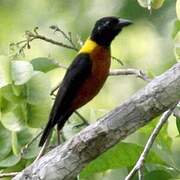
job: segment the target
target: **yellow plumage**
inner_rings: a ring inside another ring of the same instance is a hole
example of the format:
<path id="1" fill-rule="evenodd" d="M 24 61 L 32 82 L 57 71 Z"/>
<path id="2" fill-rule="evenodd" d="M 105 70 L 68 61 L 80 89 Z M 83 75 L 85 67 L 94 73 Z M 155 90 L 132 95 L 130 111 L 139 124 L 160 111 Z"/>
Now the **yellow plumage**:
<path id="1" fill-rule="evenodd" d="M 96 42 L 91 40 L 92 39 L 87 39 L 82 47 L 79 52 L 80 53 L 91 53 L 98 45 Z"/>

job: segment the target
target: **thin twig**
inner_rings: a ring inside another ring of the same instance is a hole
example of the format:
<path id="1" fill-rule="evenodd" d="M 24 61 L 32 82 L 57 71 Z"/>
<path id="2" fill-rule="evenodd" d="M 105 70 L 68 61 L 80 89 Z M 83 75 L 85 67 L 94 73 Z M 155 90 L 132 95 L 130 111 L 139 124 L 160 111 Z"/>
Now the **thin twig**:
<path id="1" fill-rule="evenodd" d="M 32 138 L 32 140 L 28 143 L 26 144 L 24 148 L 22 148 L 21 153 L 23 156 L 27 151 L 27 150 L 33 143 L 42 133 L 44 131 L 40 131 L 36 136 Z"/>
<path id="2" fill-rule="evenodd" d="M 147 77 L 147 76 L 142 70 L 136 69 L 111 69 L 109 75 L 112 76 L 127 75 L 134 75 L 139 78 L 145 81 L 148 81 L 148 83 L 151 79 Z M 50 94 L 51 95 L 53 95 L 55 91 L 59 88 L 61 83 L 58 84 L 58 85 L 53 88 Z M 59 66 L 65 69 L 66 68 L 68 67 L 65 66 Z"/>
<path id="3" fill-rule="evenodd" d="M 78 50 L 72 41 L 71 37 L 70 36 L 68 40 L 71 44 L 72 45 L 65 44 L 61 42 L 53 40 L 54 39 L 49 38 L 39 34 L 37 30 L 38 30 L 38 27 L 35 27 L 34 30 L 34 32 L 28 31 L 25 32 L 26 39 L 18 42 L 16 43 L 12 43 L 11 42 L 10 47 L 17 46 L 18 48 L 21 44 L 21 47 L 19 49 L 19 54 L 23 53 L 25 48 L 29 49 L 31 48 L 30 46 L 30 42 L 31 42 L 36 39 L 39 39 L 50 43 L 55 45 L 60 46 L 65 48 L 75 50 L 73 51 L 78 51 Z M 63 37 L 66 39 L 68 39 L 65 36 Z"/>
<path id="4" fill-rule="evenodd" d="M 56 41 L 52 39 L 51 39 L 39 34 L 35 34 L 29 31 L 26 31 L 26 36 L 27 34 L 30 38 L 29 42 L 35 39 L 40 39 L 50 43 L 56 45 L 66 48 L 71 49 L 77 51 L 78 51 L 78 49 L 74 47 L 63 43 L 58 41 Z"/>
<path id="5" fill-rule="evenodd" d="M 35 164 L 28 167 L 19 174 L 13 179 L 22 179 L 29 176 L 29 179 L 47 179 L 51 177 L 55 179 L 72 179 L 77 176 L 84 167 L 89 163 L 113 146 L 122 140 L 126 137 L 147 124 L 153 119 L 159 115 L 172 106 L 172 103 L 175 103 L 180 97 L 178 93 L 180 89 L 179 78 L 180 80 L 180 63 L 178 63 L 169 70 L 160 76 L 154 79 L 154 80 L 123 103 L 107 114 L 99 121 L 95 123 L 78 134 L 71 139 L 63 145 L 57 149 L 49 153 L 41 159 Z M 165 88 L 169 92 L 168 95 L 165 91 Z M 166 99 L 166 104 L 164 105 L 163 103 Z M 154 105 L 158 103 L 158 107 Z M 132 126 L 132 120 L 134 124 Z"/>
<path id="6" fill-rule="evenodd" d="M 34 161 L 32 162 L 34 163 L 41 158 L 44 154 L 45 153 L 50 141 L 50 139 L 52 135 L 52 129 L 51 131 L 45 142 L 40 151 L 38 155 Z"/>
<path id="7" fill-rule="evenodd" d="M 0 178 L 11 177 L 13 177 L 17 175 L 19 173 L 17 172 L 12 172 L 8 173 L 0 173 Z"/>
<path id="8" fill-rule="evenodd" d="M 142 175 L 142 169 L 144 165 L 145 160 L 155 140 L 161 129 L 166 122 L 176 106 L 175 104 L 172 108 L 163 113 L 163 114 L 153 131 L 150 136 L 144 148 L 144 149 L 135 165 L 128 175 L 125 179 L 125 180 L 129 180 L 139 171 Z"/>
<path id="9" fill-rule="evenodd" d="M 174 110 L 173 114 L 176 118 L 180 118 L 180 101 L 179 101 L 175 109 Z"/>
<path id="10" fill-rule="evenodd" d="M 61 82 L 53 88 L 50 93 L 50 95 L 54 95 L 54 92 L 60 87 L 61 83 Z"/>
<path id="11" fill-rule="evenodd" d="M 56 31 L 54 32 L 60 32 L 66 40 L 70 41 L 69 42 L 72 46 L 73 47 L 78 51 L 78 49 L 73 41 L 71 32 L 67 32 L 69 33 L 67 34 L 61 29 L 57 26 L 55 25 L 50 26 L 50 28 L 54 30 Z"/>
<path id="12" fill-rule="evenodd" d="M 123 66 L 124 64 L 121 60 L 113 56 L 110 57 L 114 60 L 115 60 Z"/>
<path id="13" fill-rule="evenodd" d="M 138 178 L 139 180 L 143 180 L 144 179 L 143 168 L 140 168 L 138 171 Z"/>
<path id="14" fill-rule="evenodd" d="M 111 69 L 109 75 L 111 76 L 126 75 L 134 75 L 139 78 L 145 81 L 148 81 L 148 83 L 151 79 L 147 77 L 147 76 L 142 70 L 136 69 L 113 69 L 112 71 Z"/>
<path id="15" fill-rule="evenodd" d="M 75 111 L 75 114 L 84 122 L 80 125 L 84 125 L 88 126 L 89 124 L 87 120 L 77 111 Z"/>
<path id="16" fill-rule="evenodd" d="M 60 32 L 66 40 L 68 40 L 71 45 L 72 46 L 51 39 L 39 34 L 37 30 L 38 30 L 38 26 L 34 29 L 34 33 L 29 31 L 26 31 L 25 36 L 26 34 L 26 40 L 23 40 L 15 44 L 15 45 L 20 46 L 18 45 L 23 44 L 19 51 L 19 53 L 22 53 L 25 48 L 30 48 L 30 44 L 29 43 L 36 39 L 40 39 L 50 43 L 56 45 L 73 50 L 78 51 L 78 47 L 77 49 L 72 39 L 71 33 L 68 33 L 68 35 L 63 31 L 59 28 L 55 26 L 51 26 L 50 28 Z M 125 70 L 114 70 L 110 72 L 110 75 L 135 75 L 140 78 L 144 80 L 148 80 L 147 79 L 145 75 L 142 71 L 133 69 L 129 69 Z M 88 123 L 86 120 L 80 113 L 76 112 L 77 115 L 82 119 L 83 123 L 88 125 Z M 50 95 L 54 95 L 54 92 L 59 88 L 61 83 L 60 83 L 51 91 Z M 123 65 L 122 61 L 121 61 L 113 56 L 112 55 L 112 59 L 114 59 Z M 45 149 L 46 148 L 42 148 L 43 150 L 42 151 L 37 158 L 38 159 L 44 153 Z M 63 65 L 59 64 L 59 67 L 66 69 L 67 69 L 67 67 Z M 31 145 L 31 142 L 30 143 Z M 28 146 L 29 148 L 29 145 Z M 26 148 L 27 150 L 27 147 Z"/>
<path id="17" fill-rule="evenodd" d="M 14 46 L 14 45 L 18 46 L 22 44 L 23 44 L 19 50 L 19 53 L 22 53 L 26 47 L 27 48 L 30 49 L 30 42 L 31 42 L 36 39 L 40 39 L 42 40 L 58 46 L 73 50 L 77 52 L 79 51 L 79 50 L 73 41 L 72 37 L 71 32 L 67 32 L 69 33 L 67 34 L 57 26 L 53 25 L 49 27 L 50 28 L 61 33 L 66 40 L 68 40 L 68 41 L 71 45 L 66 44 L 49 38 L 43 35 L 40 35 L 37 30 L 38 30 L 38 27 L 35 27 L 34 29 L 34 33 L 30 31 L 27 31 L 25 32 L 26 40 L 23 40 L 16 43 L 11 43 L 10 46 Z M 122 65 L 124 65 L 122 61 L 119 59 L 113 56 L 110 57 L 114 60 L 115 60 Z M 78 40 L 79 38 L 78 43 L 80 44 L 80 48 L 83 44 L 79 37 Z"/>

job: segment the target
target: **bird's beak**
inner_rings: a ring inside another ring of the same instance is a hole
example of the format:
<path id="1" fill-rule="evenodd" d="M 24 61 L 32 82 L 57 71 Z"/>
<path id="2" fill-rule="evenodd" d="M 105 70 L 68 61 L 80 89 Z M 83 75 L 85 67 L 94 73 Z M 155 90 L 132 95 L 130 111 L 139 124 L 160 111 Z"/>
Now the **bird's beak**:
<path id="1" fill-rule="evenodd" d="M 133 22 L 129 20 L 125 19 L 123 19 L 119 18 L 119 26 L 122 28 L 126 26 L 128 26 L 132 24 L 133 24 Z"/>

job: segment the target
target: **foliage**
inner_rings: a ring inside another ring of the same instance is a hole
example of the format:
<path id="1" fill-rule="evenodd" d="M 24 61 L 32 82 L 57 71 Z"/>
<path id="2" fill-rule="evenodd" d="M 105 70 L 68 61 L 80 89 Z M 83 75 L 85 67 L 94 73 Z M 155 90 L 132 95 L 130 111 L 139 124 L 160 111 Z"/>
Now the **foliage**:
<path id="1" fill-rule="evenodd" d="M 51 105 L 50 90 L 50 81 L 48 76 L 43 72 L 45 69 L 44 65 L 41 62 L 43 58 L 36 59 L 31 60 L 30 62 L 22 60 L 11 60 L 5 56 L 0 56 L 3 63 L 4 71 L 1 71 L 2 74 L 0 78 L 1 83 L 1 92 L 0 96 L 1 100 L 1 111 L 0 142 L 1 146 L 0 151 L 0 167 L 3 168 L 7 167 L 11 167 L 15 165 L 24 159 L 31 159 L 35 157 L 38 151 L 37 144 L 36 142 L 36 148 L 32 149 L 28 149 L 28 152 L 24 154 L 20 154 L 23 147 L 32 139 L 35 134 L 31 128 L 41 128 L 46 122 L 50 109 Z M 51 60 L 51 65 L 49 62 L 49 67 L 55 67 Z M 50 61 L 48 58 L 44 58 L 45 62 Z M 38 66 L 38 72 L 36 69 Z M 46 67 L 46 71 L 48 70 Z"/>
<path id="2" fill-rule="evenodd" d="M 176 0 L 176 6 L 172 0 L 126 0 L 119 2 L 115 0 L 111 1 L 98 1 L 95 5 L 91 2 L 78 1 L 74 8 L 74 1 L 54 1 L 53 6 L 51 1 L 38 1 L 40 5 L 35 1 L 19 1 L 15 4 L 10 0 L 12 7 L 12 12 L 6 1 L 0 2 L 2 6 L 0 13 L 0 22 L 2 16 L 8 15 L 8 17 L 4 22 L 5 31 L 1 26 L 0 42 L 5 44 L 0 45 L 0 49 L 7 54 L 5 46 L 9 40 L 13 41 L 25 31 L 22 27 L 29 28 L 33 28 L 34 24 L 37 24 L 43 28 L 48 23 L 43 21 L 46 17 L 48 22 L 62 23 L 61 26 L 68 27 L 67 21 L 75 25 L 69 29 L 73 32 L 82 32 L 82 38 L 87 36 L 92 25 L 99 16 L 110 14 L 135 19 L 135 25 L 122 33 L 113 43 L 112 48 L 113 55 L 121 58 L 126 66 L 140 68 L 147 70 L 148 74 L 159 74 L 168 68 L 180 58 L 180 0 Z M 75 53 L 70 50 L 57 48 L 41 42 L 40 45 L 33 44 L 30 50 L 26 51 L 24 56 L 19 51 L 20 47 L 18 45 L 7 55 L 0 55 L 0 171 L 5 172 L 19 171 L 32 162 L 39 150 L 38 145 L 38 139 L 36 140 L 26 148 L 28 143 L 40 132 L 42 127 L 46 124 L 52 103 L 52 98 L 50 94 L 52 87 L 59 83 L 61 75 L 64 73 L 59 70 L 59 63 L 53 59 L 61 59 L 61 63 L 68 64 L 69 62 L 65 59 L 72 59 Z M 156 119 L 148 125 L 132 135 L 103 154 L 84 168 L 80 175 L 80 179 L 85 180 L 91 179 L 95 180 L 98 179 L 106 180 L 109 178 L 113 180 L 125 177 L 138 158 L 149 136 L 157 121 Z M 180 140 L 179 136 L 180 130 L 180 118 L 172 116 L 167 126 L 163 128 L 146 161 L 145 168 L 145 180 L 152 179 L 177 179 L 180 175 L 180 163 L 179 152 Z M 115 106 L 143 86 L 143 82 L 129 78 L 127 83 L 127 79 L 119 78 L 112 78 L 108 80 L 103 92 L 96 99 L 80 110 L 83 115 L 91 122 L 95 121 L 97 118 Z M 73 136 L 73 131 L 72 124 L 67 124 L 64 130 L 66 138 Z M 30 13 L 36 13 L 36 18 L 30 19 L 28 13 L 23 11 L 28 5 Z M 15 18 L 14 12 L 18 16 L 23 12 L 22 22 Z M 16 27 L 18 32 L 11 36 L 10 30 Z M 57 38 L 62 38 L 54 32 L 49 34 Z M 99 10 L 100 6 L 106 10 L 101 14 Z M 80 25 L 82 22 L 87 25 L 80 30 Z M 157 16 L 165 16 L 167 20 L 165 21 Z M 117 68 L 117 63 L 112 62 L 112 67 Z M 170 33 L 173 40 L 169 46 Z M 73 115 L 72 119 L 77 123 L 77 118 Z M 55 10 L 48 10 L 52 5 Z M 172 47 L 174 42 L 174 57 Z M 177 18 L 172 12 L 176 11 Z M 36 9 L 41 6 L 42 11 Z M 170 25 L 166 21 L 172 21 Z M 121 44 L 127 44 L 127 46 L 121 46 Z M 53 18 L 50 16 L 53 11 Z M 170 12 L 171 19 L 168 18 Z M 81 18 L 81 23 L 77 20 Z"/>

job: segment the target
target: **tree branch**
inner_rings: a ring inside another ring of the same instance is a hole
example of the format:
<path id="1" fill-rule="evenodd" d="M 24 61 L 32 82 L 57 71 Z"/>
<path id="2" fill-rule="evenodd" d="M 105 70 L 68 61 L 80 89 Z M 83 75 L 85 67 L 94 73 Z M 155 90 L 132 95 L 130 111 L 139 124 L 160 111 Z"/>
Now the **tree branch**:
<path id="1" fill-rule="evenodd" d="M 130 68 L 131 69 L 111 69 L 109 73 L 109 76 L 113 76 L 128 75 L 133 75 L 145 81 L 150 82 L 151 79 L 148 77 L 147 76 L 143 71 L 138 69 L 134 69 Z M 60 87 L 61 82 L 53 88 L 50 94 L 51 95 L 53 95 L 56 90 Z M 68 68 L 65 66 L 60 65 L 61 68 L 66 69 Z"/>
<path id="2" fill-rule="evenodd" d="M 71 44 L 69 45 L 62 42 L 57 41 L 45 36 L 38 33 L 38 27 L 35 27 L 33 32 L 29 31 L 26 31 L 25 33 L 26 39 L 18 42 L 16 43 L 11 43 L 10 45 L 10 49 L 12 49 L 12 47 L 17 46 L 19 47 L 21 44 L 21 47 L 19 49 L 19 54 L 23 53 L 24 55 L 24 51 L 26 48 L 29 49 L 31 48 L 30 43 L 31 42 L 34 40 L 39 39 L 50 43 L 61 47 L 73 50 L 77 52 L 79 51 L 79 48 L 77 47 L 75 42 L 73 41 L 71 32 L 66 33 L 57 26 L 53 25 L 49 27 L 54 30 L 56 32 L 60 32 L 65 39 Z M 123 62 L 119 59 L 113 56 L 110 57 L 114 60 L 115 60 L 122 65 L 123 65 Z M 80 46 L 80 48 L 83 44 L 79 37 L 78 43 Z"/>
<path id="3" fill-rule="evenodd" d="M 26 144 L 21 150 L 21 154 L 22 156 L 27 153 L 28 149 L 39 137 L 43 132 L 43 130 L 41 130 L 36 136 L 31 139 L 31 141 Z"/>
<path id="4" fill-rule="evenodd" d="M 147 124 L 154 118 L 164 112 L 175 104 L 180 98 L 180 63 L 178 63 L 169 70 L 160 76 L 154 79 L 141 90 L 131 97 L 121 105 L 117 107 L 103 117 L 97 122 L 87 127 L 68 141 L 54 149 L 42 157 L 35 163 L 31 165 L 21 172 L 16 177 L 12 178 L 15 180 L 22 179 L 30 180 L 35 179 L 48 179 L 71 180 L 76 177 L 85 166 L 91 161 L 123 139 L 141 127 Z"/>
<path id="5" fill-rule="evenodd" d="M 17 172 L 13 172 L 9 173 L 0 173 L 0 178 L 11 177 L 13 177 L 17 175 L 19 173 Z"/>
<path id="6" fill-rule="evenodd" d="M 70 43 L 73 48 L 74 46 L 74 50 L 78 51 L 78 48 L 77 48 L 75 43 L 73 41 L 71 32 L 66 33 L 61 29 L 57 26 L 55 25 L 51 25 L 50 28 L 54 30 L 56 32 L 60 32 L 64 38 L 68 41 L 70 42 L 68 43 Z"/>
<path id="7" fill-rule="evenodd" d="M 164 113 L 163 114 L 158 123 L 154 129 L 147 142 L 144 149 L 139 158 L 137 162 L 133 168 L 125 179 L 125 180 L 129 180 L 134 176 L 137 171 L 138 171 L 138 174 L 143 174 L 141 173 L 140 173 L 144 165 L 145 160 L 155 140 L 164 124 L 166 123 L 169 117 L 172 113 L 174 109 L 176 106 L 176 105 L 174 106 L 170 109 Z"/>
<path id="8" fill-rule="evenodd" d="M 51 39 L 39 34 L 35 34 L 29 31 L 26 31 L 26 35 L 28 35 L 29 39 L 30 37 L 29 41 L 33 41 L 35 39 L 40 39 L 50 43 L 56 45 L 69 49 L 71 49 L 77 51 L 79 50 L 76 48 L 76 47 L 62 43 L 63 42 L 54 41 L 56 40 Z"/>
<path id="9" fill-rule="evenodd" d="M 130 68 L 131 69 L 114 69 L 110 70 L 110 71 L 109 75 L 111 76 L 126 75 L 134 75 L 139 78 L 145 81 L 148 81 L 149 83 L 150 79 L 151 78 L 147 77 L 147 76 L 143 71 L 138 69 L 134 69 Z"/>

